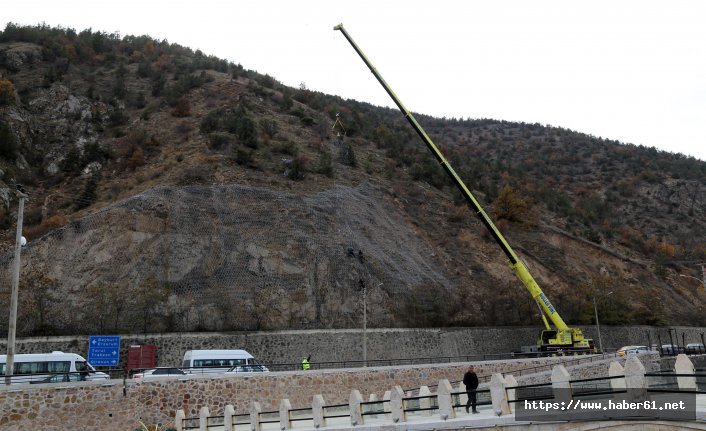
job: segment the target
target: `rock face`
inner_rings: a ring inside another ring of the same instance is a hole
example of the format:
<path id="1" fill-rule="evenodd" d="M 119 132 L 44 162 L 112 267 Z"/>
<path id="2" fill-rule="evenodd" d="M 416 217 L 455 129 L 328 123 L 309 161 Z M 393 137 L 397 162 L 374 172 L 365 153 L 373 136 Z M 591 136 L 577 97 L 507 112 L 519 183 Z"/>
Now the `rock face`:
<path id="1" fill-rule="evenodd" d="M 113 295 L 115 301 L 125 301 L 125 312 L 152 313 L 155 318 L 171 315 L 178 320 L 177 329 L 188 330 L 199 328 L 232 329 L 359 326 L 362 313 L 361 288 L 365 285 L 371 322 L 378 326 L 393 326 L 412 323 L 402 300 L 414 286 L 433 285 L 441 296 L 452 298 L 453 282 L 438 270 L 428 244 L 416 238 L 402 216 L 381 191 L 367 183 L 355 188 L 343 187 L 306 197 L 247 186 L 197 186 L 153 189 L 59 229 L 36 241 L 22 255 L 27 264 L 23 278 L 36 279 L 40 274 L 62 292 L 47 307 L 64 312 L 46 313 L 45 320 L 58 330 L 75 323 L 77 315 L 83 315 L 89 329 L 93 321 L 98 331 L 101 318 L 95 313 L 102 295 Z M 152 306 L 115 295 L 115 291 L 128 295 L 150 295 L 143 286 L 150 281 L 167 288 L 165 304 Z M 104 304 L 102 312 L 122 321 L 113 304 Z M 73 316 L 64 323 L 56 317 Z M 131 324 L 126 320 L 117 327 Z"/>
<path id="2" fill-rule="evenodd" d="M 28 67 L 42 60 L 42 51 L 40 46 L 31 43 L 19 42 L 12 43 L 8 43 L 0 44 L 0 64 L 1 64 L 11 71 L 18 71 L 24 67 Z"/>
<path id="3" fill-rule="evenodd" d="M 0 76 L 6 89 L 0 105 L 0 251 L 0 332 L 6 323 L 16 211 L 15 184 L 23 184 L 31 195 L 25 206 L 24 232 L 29 242 L 22 255 L 19 335 L 217 330 L 361 327 L 364 295 L 369 326 L 525 325 L 538 322 L 535 303 L 506 264 L 506 258 L 474 215 L 468 212 L 445 175 L 397 112 L 277 83 L 270 77 L 161 41 L 130 37 L 123 41 L 88 31 L 77 39 L 65 31 L 36 28 L 29 32 L 42 46 L 16 41 L 0 43 Z M 703 291 L 683 275 L 696 273 L 690 262 L 703 262 L 706 202 L 703 162 L 622 145 L 567 130 L 494 120 L 448 120 L 422 118 L 428 132 L 482 204 L 568 323 L 591 324 L 593 298 L 615 292 L 601 306 L 601 323 L 704 324 Z M 335 112 L 348 127 L 345 140 L 331 131 Z"/>

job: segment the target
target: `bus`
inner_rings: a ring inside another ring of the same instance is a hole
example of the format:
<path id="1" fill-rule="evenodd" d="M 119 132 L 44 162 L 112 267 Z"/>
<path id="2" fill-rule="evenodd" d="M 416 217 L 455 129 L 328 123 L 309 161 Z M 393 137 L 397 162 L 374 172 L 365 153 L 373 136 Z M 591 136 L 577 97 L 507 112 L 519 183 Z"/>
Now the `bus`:
<path id="1" fill-rule="evenodd" d="M 250 365 L 260 365 L 251 354 L 244 350 L 189 350 L 184 355 L 182 366 L 183 370 L 194 374 L 223 373 L 237 366 Z M 269 371 L 266 367 L 262 366 L 263 371 Z"/>
<path id="2" fill-rule="evenodd" d="M 50 382 L 54 376 L 67 376 L 67 382 L 70 375 L 79 376 L 78 380 L 109 380 L 109 375 L 98 371 L 81 356 L 77 354 L 57 351 L 50 353 L 28 354 L 14 354 L 13 376 L 11 378 L 11 384 L 19 384 L 44 381 Z M 0 355 L 0 384 L 4 384 L 6 372 L 6 355 Z"/>

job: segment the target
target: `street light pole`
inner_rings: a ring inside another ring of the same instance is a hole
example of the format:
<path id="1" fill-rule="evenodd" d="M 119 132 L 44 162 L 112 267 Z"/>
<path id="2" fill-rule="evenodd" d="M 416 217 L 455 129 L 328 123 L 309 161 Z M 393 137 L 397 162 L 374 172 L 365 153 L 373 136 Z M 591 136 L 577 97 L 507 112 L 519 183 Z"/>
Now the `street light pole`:
<path id="1" fill-rule="evenodd" d="M 367 289 L 365 284 L 361 279 L 361 285 L 363 292 L 363 366 L 367 368 Z M 380 283 L 377 285 L 377 289 L 384 284 Z"/>
<path id="2" fill-rule="evenodd" d="M 362 283 L 363 291 L 363 366 L 367 368 L 367 291 L 365 283 Z"/>
<path id="3" fill-rule="evenodd" d="M 22 230 L 24 203 L 27 195 L 18 190 L 17 193 L 19 200 L 15 250 L 13 266 L 13 274 L 11 292 L 11 297 L 10 312 L 8 328 L 8 336 L 7 351 L 5 373 L 5 384 L 10 385 L 13 373 L 14 363 L 16 329 L 17 315 L 20 263 L 20 258 L 22 243 Z"/>
<path id="4" fill-rule="evenodd" d="M 595 318 L 596 322 L 598 336 L 599 342 L 599 348 L 601 352 L 602 354 L 603 352 L 602 341 L 599 322 L 597 310 L 597 303 L 596 298 L 597 297 L 593 296 L 593 301 Z M 611 295 L 614 292 L 612 291 L 607 294 L 604 297 Z"/>

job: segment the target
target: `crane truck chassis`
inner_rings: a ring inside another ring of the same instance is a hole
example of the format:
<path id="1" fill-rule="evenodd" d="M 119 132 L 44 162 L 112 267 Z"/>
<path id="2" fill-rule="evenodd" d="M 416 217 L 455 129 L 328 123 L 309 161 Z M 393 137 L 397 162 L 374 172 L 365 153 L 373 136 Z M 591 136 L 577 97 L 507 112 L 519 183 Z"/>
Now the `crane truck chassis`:
<path id="1" fill-rule="evenodd" d="M 454 170 L 411 113 L 402 103 L 351 37 L 341 23 L 333 28 L 340 31 L 373 74 L 403 114 L 407 120 L 460 191 L 470 208 L 475 213 L 508 258 L 510 267 L 530 293 L 542 312 L 542 317 L 545 327 L 537 341 L 538 349 L 543 352 L 551 352 L 571 350 L 594 351 L 593 341 L 585 337 L 580 329 L 569 327 L 564 321 L 532 276 L 523 261 L 518 257 L 478 202 Z M 550 326 L 547 317 L 554 324 L 555 330 Z"/>

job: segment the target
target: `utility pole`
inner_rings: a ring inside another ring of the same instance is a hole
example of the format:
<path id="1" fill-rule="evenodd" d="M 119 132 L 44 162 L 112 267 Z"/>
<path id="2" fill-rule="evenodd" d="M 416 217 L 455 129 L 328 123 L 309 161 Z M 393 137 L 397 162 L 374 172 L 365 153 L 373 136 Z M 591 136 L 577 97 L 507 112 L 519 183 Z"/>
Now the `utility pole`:
<path id="1" fill-rule="evenodd" d="M 5 384 L 10 385 L 13 373 L 15 346 L 16 327 L 19 283 L 20 263 L 20 259 L 22 243 L 22 230 L 24 203 L 27 196 L 23 191 L 17 190 L 17 194 L 19 198 L 15 251 L 13 266 L 13 274 L 11 292 L 10 317 L 9 316 L 8 335 L 7 352 L 5 374 Z"/>
<path id="2" fill-rule="evenodd" d="M 367 292 L 366 285 L 361 279 L 361 283 L 363 290 L 363 366 L 367 368 Z"/>
<path id="3" fill-rule="evenodd" d="M 596 297 L 594 294 L 593 299 L 595 318 L 598 334 L 599 348 L 602 354 L 603 352 L 602 341 L 599 322 L 598 318 L 597 305 Z M 601 298 L 601 299 L 613 294 L 613 290 L 602 297 Z"/>

